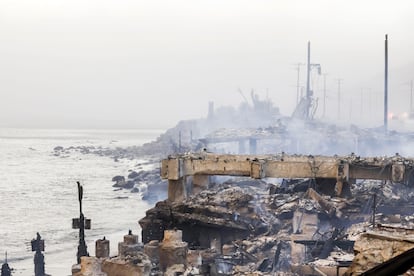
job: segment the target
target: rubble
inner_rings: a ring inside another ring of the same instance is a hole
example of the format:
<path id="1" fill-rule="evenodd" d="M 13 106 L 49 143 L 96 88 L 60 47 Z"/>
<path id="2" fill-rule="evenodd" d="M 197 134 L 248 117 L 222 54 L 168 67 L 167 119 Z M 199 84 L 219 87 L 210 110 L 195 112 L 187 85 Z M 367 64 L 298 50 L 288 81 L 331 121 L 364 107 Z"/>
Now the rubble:
<path id="1" fill-rule="evenodd" d="M 139 276 L 149 276 L 152 268 L 152 264 L 150 259 L 147 255 L 143 253 L 143 247 L 138 240 L 138 236 L 129 231 L 129 233 L 124 236 L 124 240 L 118 244 L 118 250 L 119 248 L 118 256 L 110 257 L 109 254 L 109 241 L 104 238 L 96 241 L 97 246 L 96 251 L 96 256 L 85 256 L 81 257 L 80 265 L 74 265 L 72 268 L 72 276 L 132 276 L 130 275 Z"/>
<path id="2" fill-rule="evenodd" d="M 316 178 L 293 178 L 294 174 L 302 177 L 307 174 L 306 166 L 299 165 L 304 158 L 300 156 L 216 156 L 186 156 L 179 164 L 178 175 L 173 163 L 162 163 L 161 176 L 171 178 L 188 175 L 182 182 L 170 181 L 169 185 L 182 185 L 183 189 L 174 189 L 175 194 L 169 199 L 157 203 L 139 222 L 142 228 L 142 237 L 144 244 L 155 248 L 168 230 L 177 229 L 182 230 L 182 238 L 188 245 L 186 274 L 194 268 L 202 275 L 341 275 L 349 269 L 346 275 L 356 275 L 411 248 L 395 244 L 396 249 L 376 262 L 360 263 L 358 253 L 365 260 L 368 255 L 376 256 L 375 251 L 390 250 L 390 246 L 382 242 L 376 247 L 368 241 L 363 241 L 369 231 L 373 231 L 385 223 L 392 223 L 397 226 L 414 227 L 411 204 L 414 195 L 411 185 L 411 160 L 397 156 L 390 158 L 362 158 L 351 155 L 346 157 L 307 157 L 307 164 L 318 164 L 319 171 L 309 170 Z M 273 172 L 292 176 L 287 180 L 278 178 L 265 178 L 267 174 L 274 176 L 267 162 L 285 162 L 284 169 Z M 192 191 L 192 174 L 200 176 L 200 172 L 211 175 L 203 185 L 197 187 L 197 192 Z M 343 185 L 348 190 L 339 196 L 335 189 L 338 179 L 343 179 Z M 256 174 L 254 165 L 258 162 L 265 168 L 262 173 Z M 289 162 L 304 170 L 287 170 Z M 234 177 L 214 176 L 220 174 L 220 168 Z M 249 169 L 244 172 L 244 164 L 251 164 Z M 336 175 L 333 182 L 329 169 Z M 205 168 L 200 165 L 203 160 L 207 161 Z M 370 247 L 374 252 L 360 250 Z M 407 210 L 400 210 L 402 206 L 408 206 Z M 185 196 L 178 197 L 181 190 Z M 354 249 L 357 254 L 354 260 Z"/>
<path id="3" fill-rule="evenodd" d="M 271 272 L 284 270 L 290 270 L 291 258 L 290 254 L 291 240 L 290 236 L 293 231 L 292 219 L 294 213 L 299 207 L 301 201 L 298 194 L 296 198 L 285 195 L 290 201 L 290 208 L 286 205 L 281 204 L 276 209 L 274 203 L 280 195 L 267 195 L 268 191 L 255 187 L 254 181 L 250 185 L 243 188 L 228 185 L 220 186 L 201 192 L 197 197 L 190 197 L 187 201 L 180 203 L 159 202 L 154 209 L 148 211 L 146 217 L 140 221 L 143 232 L 143 241 L 158 239 L 162 239 L 162 230 L 173 227 L 183 230 L 184 240 L 188 241 L 192 248 L 201 250 L 214 249 L 218 254 L 222 253 L 230 259 L 214 259 L 214 265 L 226 263 L 226 267 L 237 266 L 241 275 L 241 264 L 249 266 L 248 272 L 254 271 Z M 313 225 L 317 222 L 318 216 L 302 215 L 301 232 L 316 230 Z M 283 215 L 279 217 L 278 208 L 281 209 L 280 215 L 290 211 L 292 216 Z M 315 209 L 310 209 L 315 212 L 319 207 L 315 205 Z M 236 259 L 240 260 L 240 263 L 233 263 Z M 260 195 L 257 197 L 250 196 L 251 194 Z M 300 237 L 304 237 L 303 233 Z"/>
<path id="4" fill-rule="evenodd" d="M 412 139 L 410 134 L 387 133 L 374 129 L 361 129 L 354 126 L 340 127 L 315 121 L 302 121 L 281 116 L 269 108 L 269 112 L 276 116 L 262 116 L 263 125 L 246 124 L 250 116 L 243 116 L 243 123 L 223 122 L 222 109 L 211 113 L 207 119 L 183 121 L 151 143 L 138 147 L 108 149 L 89 147 L 56 147 L 52 154 L 64 157 L 72 151 L 111 157 L 116 161 L 122 158 L 132 159 L 150 154 L 153 163 L 170 154 L 159 167 L 147 172 L 138 165 L 124 176 L 113 177 L 114 187 L 142 193 L 144 199 L 157 203 L 139 222 L 142 228 L 142 245 L 134 238 L 131 244 L 125 241 L 119 248 L 119 257 L 100 260 L 86 259 L 91 267 L 99 265 L 110 275 L 116 270 L 145 275 L 283 275 L 358 275 L 403 254 L 411 248 L 411 239 L 398 237 L 402 228 L 414 228 L 413 159 L 405 158 L 395 152 L 406 153 Z M 168 244 L 168 234 L 177 232 L 183 234 L 172 243 Z M 363 157 L 383 153 L 394 154 L 390 157 Z M 384 224 L 397 230 L 384 234 Z M 293 154 L 268 154 L 282 150 Z M 244 113 L 229 112 L 237 118 Z M 210 154 L 211 150 L 224 154 Z M 251 110 L 245 106 L 244 111 Z"/>
<path id="5" fill-rule="evenodd" d="M 161 165 L 147 171 L 138 163 L 127 174 L 113 177 L 114 188 L 125 189 L 142 194 L 144 200 L 157 203 L 139 222 L 142 228 L 142 245 L 131 232 L 119 245 L 118 257 L 107 257 L 105 250 L 96 256 L 105 258 L 83 257 L 81 266 L 74 267 L 74 273 L 88 273 L 86 267 L 105 270 L 108 275 L 115 275 L 115 271 L 121 271 L 119 275 L 207 275 L 340 275 L 346 273 L 356 275 L 373 268 L 381 262 L 389 260 L 411 248 L 411 238 L 398 235 L 414 229 L 414 174 L 414 161 L 394 153 L 411 154 L 413 135 L 391 132 L 386 133 L 381 129 L 364 129 L 354 126 L 338 126 L 315 120 L 300 120 L 282 116 L 270 100 L 261 100 L 251 91 L 252 105 L 246 101 L 237 110 L 230 107 L 215 108 L 211 102 L 207 119 L 182 121 L 150 143 L 126 148 L 107 148 L 90 146 L 54 147 L 52 155 L 64 158 L 72 152 L 110 157 L 115 161 L 148 158 L 150 163 L 157 164 L 163 158 Z M 366 157 L 386 154 L 392 156 Z"/>
<path id="6" fill-rule="evenodd" d="M 163 161 L 160 174 L 168 180 L 168 199 L 158 202 L 139 222 L 142 229 L 142 244 L 138 240 L 138 236 L 129 232 L 118 246 L 118 256 L 109 258 L 109 252 L 104 245 L 110 245 L 105 239 L 96 241 L 102 244 L 97 257 L 82 257 L 80 267 L 73 267 L 73 275 L 81 276 L 90 275 L 318 275 L 369 275 L 370 271 L 400 269 L 410 266 L 409 258 L 414 257 L 414 230 L 412 174 L 413 160 L 397 156 L 390 157 L 362 158 L 354 155 L 344 156 L 290 156 L 285 154 L 269 156 L 221 155 L 204 153 L 197 155 L 171 156 Z M 405 275 L 414 275 L 410 269 Z M 137 177 L 138 173 L 132 173 L 130 177 Z"/>

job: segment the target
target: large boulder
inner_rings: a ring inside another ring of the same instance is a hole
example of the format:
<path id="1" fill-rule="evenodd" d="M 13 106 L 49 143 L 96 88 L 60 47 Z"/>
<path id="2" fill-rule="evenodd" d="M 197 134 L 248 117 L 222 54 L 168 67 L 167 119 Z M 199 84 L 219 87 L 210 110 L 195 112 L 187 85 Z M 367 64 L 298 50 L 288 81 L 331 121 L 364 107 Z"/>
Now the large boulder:
<path id="1" fill-rule="evenodd" d="M 135 171 L 130 171 L 132 172 L 128 174 L 128 178 L 130 179 L 134 179 L 138 177 L 139 175 L 140 174 Z"/>
<path id="2" fill-rule="evenodd" d="M 125 181 L 125 177 L 124 176 L 117 175 L 116 177 L 115 175 L 112 179 L 113 182 L 116 182 Z"/>
<path id="3" fill-rule="evenodd" d="M 114 176 L 112 179 L 112 181 L 117 182 L 112 186 L 114 187 L 121 188 L 125 188 L 125 187 L 127 184 L 126 180 L 125 182 L 125 177 L 123 176 L 121 176 L 117 175 L 119 176 Z"/>
<path id="4" fill-rule="evenodd" d="M 133 180 L 128 180 L 122 188 L 128 189 L 132 189 L 134 187 L 135 183 Z"/>

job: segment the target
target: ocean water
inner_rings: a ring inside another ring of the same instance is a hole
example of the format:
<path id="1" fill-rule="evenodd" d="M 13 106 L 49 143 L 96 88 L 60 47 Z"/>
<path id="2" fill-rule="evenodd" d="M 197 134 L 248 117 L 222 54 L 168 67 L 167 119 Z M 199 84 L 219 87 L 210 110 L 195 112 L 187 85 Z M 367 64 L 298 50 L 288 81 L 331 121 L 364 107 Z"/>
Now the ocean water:
<path id="1" fill-rule="evenodd" d="M 36 129 L 0 129 L 0 263 L 4 262 L 4 254 L 7 250 L 9 264 L 14 270 L 12 275 L 34 275 L 33 253 L 29 242 L 39 233 L 45 241 L 45 267 L 46 273 L 59 276 L 71 274 L 71 266 L 76 263 L 76 256 L 78 241 L 78 230 L 72 228 L 72 218 L 79 217 L 79 207 L 76 181 L 80 181 L 84 188 L 83 211 L 84 215 L 92 220 L 92 230 L 86 230 L 86 241 L 90 255 L 95 255 L 94 246 L 96 240 L 105 236 L 111 243 L 111 255 L 117 255 L 117 244 L 130 229 L 136 234 L 141 234 L 138 221 L 151 206 L 140 198 L 140 194 L 132 193 L 128 190 L 114 191 L 111 180 L 114 175 L 128 175 L 128 169 L 135 168 L 146 160 L 129 160 L 121 159 L 117 163 L 112 158 L 74 152 L 63 156 L 53 156 L 53 147 L 58 146 L 66 147 L 75 146 L 98 146 L 114 148 L 141 144 L 153 140 L 161 134 L 163 130 L 66 130 Z"/>

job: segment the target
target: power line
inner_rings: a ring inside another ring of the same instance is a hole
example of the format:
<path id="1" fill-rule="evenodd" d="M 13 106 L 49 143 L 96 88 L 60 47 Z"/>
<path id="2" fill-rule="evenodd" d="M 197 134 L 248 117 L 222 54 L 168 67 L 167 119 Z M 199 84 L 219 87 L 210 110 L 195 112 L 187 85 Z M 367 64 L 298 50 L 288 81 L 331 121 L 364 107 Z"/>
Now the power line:
<path id="1" fill-rule="evenodd" d="M 301 89 L 300 82 L 300 67 L 306 64 L 300 63 L 296 63 L 295 66 L 296 66 L 297 74 L 297 82 L 296 89 L 297 87 L 296 103 L 297 104 L 299 103 L 300 87 Z"/>
<path id="2" fill-rule="evenodd" d="M 341 114 L 340 110 L 341 94 L 341 82 L 343 79 L 338 78 L 337 80 L 336 78 L 337 84 L 337 119 L 339 122 L 340 118 L 340 112 Z"/>
<path id="3" fill-rule="evenodd" d="M 323 113 L 322 117 L 324 118 L 326 113 L 326 76 L 329 74 L 325 73 L 323 74 L 324 78 L 324 83 L 323 96 L 324 94 L 323 99 Z"/>

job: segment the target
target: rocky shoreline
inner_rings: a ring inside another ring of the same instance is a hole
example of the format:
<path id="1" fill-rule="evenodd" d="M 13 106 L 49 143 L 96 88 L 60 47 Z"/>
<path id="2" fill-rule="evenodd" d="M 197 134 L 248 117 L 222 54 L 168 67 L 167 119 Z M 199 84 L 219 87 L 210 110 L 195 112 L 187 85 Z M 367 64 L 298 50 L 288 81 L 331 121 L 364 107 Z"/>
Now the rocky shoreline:
<path id="1" fill-rule="evenodd" d="M 139 193 L 142 195 L 142 199 L 147 201 L 152 204 L 161 200 L 164 200 L 167 196 L 167 181 L 160 178 L 159 167 L 149 170 L 138 170 L 140 171 L 131 170 L 127 177 L 119 175 L 113 177 L 112 180 L 114 182 L 113 187 L 119 189 L 126 189 L 131 190 L 132 193 Z"/>
<path id="2" fill-rule="evenodd" d="M 181 121 L 174 127 L 169 129 L 154 140 L 139 146 L 117 147 L 106 147 L 89 145 L 64 147 L 59 145 L 53 148 L 51 155 L 62 158 L 66 158 L 75 153 L 111 158 L 114 162 L 118 162 L 122 160 L 137 160 L 137 163 L 130 167 L 125 175 L 116 175 L 112 178 L 114 190 L 119 190 L 124 189 L 129 190 L 133 193 L 141 193 L 142 199 L 152 204 L 160 200 L 165 200 L 167 193 L 167 182 L 160 177 L 160 160 L 171 154 L 181 151 L 199 150 L 202 146 L 195 138 L 199 136 L 199 125 L 202 125 L 205 120 L 199 120 L 193 120 Z"/>
<path id="3" fill-rule="evenodd" d="M 112 179 L 114 191 L 123 190 L 121 189 L 129 190 L 133 193 L 139 193 L 142 195 L 142 199 L 152 204 L 160 200 L 164 200 L 167 195 L 167 181 L 160 178 L 160 159 L 155 155 L 149 155 L 143 156 L 139 154 L 140 150 L 139 147 L 115 148 L 116 149 L 90 146 L 81 146 L 73 147 L 73 146 L 65 148 L 57 145 L 53 150 L 52 155 L 64 158 L 75 152 L 82 154 L 91 154 L 110 158 L 117 162 L 121 159 L 136 160 L 146 160 L 143 162 L 139 162 L 129 169 L 127 175 L 115 175 Z"/>

